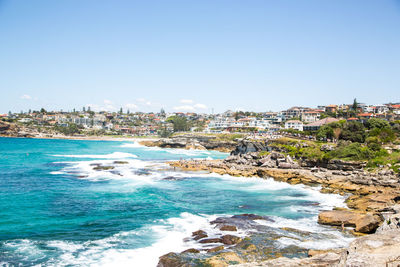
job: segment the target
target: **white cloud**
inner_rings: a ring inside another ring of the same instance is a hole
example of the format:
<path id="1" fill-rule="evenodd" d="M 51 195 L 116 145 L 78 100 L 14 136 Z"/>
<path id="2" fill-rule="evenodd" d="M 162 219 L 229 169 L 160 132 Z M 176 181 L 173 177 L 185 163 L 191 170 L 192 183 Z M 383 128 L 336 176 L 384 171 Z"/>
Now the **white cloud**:
<path id="1" fill-rule="evenodd" d="M 116 111 L 117 109 L 113 105 L 109 104 L 102 105 L 92 104 L 87 104 L 84 106 L 89 107 L 93 111 Z"/>
<path id="2" fill-rule="evenodd" d="M 181 106 L 177 106 L 173 108 L 174 110 L 179 111 L 195 111 L 195 108 L 193 106 L 187 105 L 183 105 Z"/>
<path id="3" fill-rule="evenodd" d="M 199 104 L 195 104 L 194 107 L 194 108 L 199 109 L 207 109 L 207 106 L 203 104 L 197 103 Z"/>
<path id="4" fill-rule="evenodd" d="M 26 99 L 27 100 L 33 98 L 29 95 L 25 94 L 20 97 L 22 99 Z"/>
<path id="5" fill-rule="evenodd" d="M 113 102 L 107 99 L 106 98 L 103 102 L 104 102 L 104 104 L 109 105 L 113 104 L 111 103 Z"/>
<path id="6" fill-rule="evenodd" d="M 138 106 L 132 103 L 129 103 L 125 105 L 126 108 L 131 109 L 137 109 L 138 107 Z"/>
<path id="7" fill-rule="evenodd" d="M 184 104 L 191 104 L 195 101 L 188 99 L 181 99 L 180 102 Z"/>
<path id="8" fill-rule="evenodd" d="M 153 104 L 149 101 L 148 100 L 145 104 L 148 106 L 151 106 Z"/>
<path id="9" fill-rule="evenodd" d="M 99 105 L 93 104 L 87 104 L 84 106 L 91 107 L 89 108 L 93 111 L 101 111 L 101 109 Z"/>
<path id="10" fill-rule="evenodd" d="M 106 106 L 105 104 L 104 110 L 107 111 L 115 111 L 116 109 L 113 105 L 107 104 Z"/>
<path id="11" fill-rule="evenodd" d="M 139 102 L 144 103 L 142 102 L 146 102 L 146 99 L 142 98 L 137 98 L 136 100 Z"/>

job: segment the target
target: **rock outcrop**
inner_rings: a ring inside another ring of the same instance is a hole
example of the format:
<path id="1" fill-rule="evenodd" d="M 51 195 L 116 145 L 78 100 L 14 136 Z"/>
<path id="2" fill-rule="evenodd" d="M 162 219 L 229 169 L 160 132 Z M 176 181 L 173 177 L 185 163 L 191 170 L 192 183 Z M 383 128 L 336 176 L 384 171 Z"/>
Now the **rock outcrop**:
<path id="1" fill-rule="evenodd" d="M 234 265 L 232 266 L 243 267 L 248 267 L 252 266 L 259 267 L 295 267 L 299 266 L 338 267 L 357 267 L 400 266 L 400 230 L 390 230 L 379 234 L 376 234 L 360 237 L 352 242 L 347 249 L 318 253 L 309 258 L 287 258 L 283 257 L 271 260 L 260 262 L 256 262 Z"/>
<path id="2" fill-rule="evenodd" d="M 330 211 L 324 211 L 319 214 L 318 219 L 318 223 L 327 225 L 338 226 L 348 226 L 355 227 L 355 232 L 366 233 L 372 233 L 376 231 L 376 230 L 382 222 L 382 218 L 379 216 L 367 213 L 368 214 L 347 210 L 334 210 Z"/>
<path id="3" fill-rule="evenodd" d="M 206 150 L 204 149 L 211 150 L 215 150 L 223 152 L 229 152 L 233 150 L 236 146 L 238 142 L 232 141 L 228 141 L 216 140 L 215 137 L 202 136 L 190 135 L 184 135 L 171 138 L 164 138 L 152 141 L 152 140 L 138 142 L 142 145 L 153 147 L 170 148 L 193 149 Z"/>
<path id="4" fill-rule="evenodd" d="M 240 140 L 236 147 L 235 148 L 231 153 L 231 155 L 241 155 L 253 152 L 267 151 L 268 149 L 264 142 L 258 142 L 246 140 L 244 139 L 245 140 Z"/>

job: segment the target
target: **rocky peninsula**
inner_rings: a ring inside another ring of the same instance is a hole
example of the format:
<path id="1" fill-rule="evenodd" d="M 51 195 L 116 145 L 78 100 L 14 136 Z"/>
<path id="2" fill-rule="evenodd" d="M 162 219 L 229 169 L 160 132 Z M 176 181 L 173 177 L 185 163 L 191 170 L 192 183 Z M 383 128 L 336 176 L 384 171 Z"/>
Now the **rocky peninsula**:
<path id="1" fill-rule="evenodd" d="M 151 147 L 172 148 L 188 149 L 209 150 L 214 150 L 222 152 L 231 152 L 237 145 L 237 141 L 224 139 L 218 139 L 217 136 L 197 135 L 188 134 L 186 135 L 180 135 L 169 138 L 163 138 L 156 140 L 149 140 L 138 142 L 142 145 Z"/>
<path id="2" fill-rule="evenodd" d="M 318 217 L 318 224 L 334 226 L 346 231 L 350 228 L 349 234 L 360 237 L 356 239 L 346 248 L 324 251 L 317 251 L 304 249 L 294 246 L 290 246 L 277 251 L 267 246 L 271 239 L 295 233 L 306 239 L 310 238 L 311 233 L 300 232 L 294 229 L 282 229 L 280 234 L 272 233 L 268 228 L 257 229 L 259 233 L 249 238 L 242 238 L 235 235 L 235 231 L 240 228 L 261 227 L 254 224 L 254 220 L 267 220 L 271 218 L 250 214 L 236 215 L 232 217 L 221 217 L 211 223 L 222 231 L 229 231 L 219 238 L 208 238 L 207 233 L 201 230 L 194 232 L 192 238 L 202 243 L 218 244 L 199 256 L 200 250 L 192 249 L 179 253 L 170 253 L 160 257 L 159 266 L 227 266 L 231 265 L 250 266 L 398 266 L 400 262 L 400 177 L 390 169 L 382 168 L 372 171 L 367 170 L 365 163 L 333 159 L 323 161 L 308 159 L 295 159 L 283 152 L 278 147 L 270 146 L 264 142 L 257 142 L 241 139 L 226 160 L 185 160 L 170 162 L 171 166 L 187 171 L 203 171 L 245 177 L 257 177 L 295 184 L 301 184 L 319 187 L 321 192 L 340 194 L 346 196 L 346 203 L 348 208 L 337 208 L 321 212 Z M 326 144 L 321 149 L 333 149 Z"/>

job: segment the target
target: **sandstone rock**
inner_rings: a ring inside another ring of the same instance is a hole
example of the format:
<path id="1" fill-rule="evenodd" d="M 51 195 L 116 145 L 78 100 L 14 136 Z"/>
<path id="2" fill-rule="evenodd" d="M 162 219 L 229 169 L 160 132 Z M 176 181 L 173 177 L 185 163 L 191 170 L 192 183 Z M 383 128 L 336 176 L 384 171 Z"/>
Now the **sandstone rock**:
<path id="1" fill-rule="evenodd" d="M 356 224 L 355 232 L 367 233 L 371 233 L 375 232 L 377 228 L 378 228 L 382 221 L 378 216 L 374 216 L 370 214 L 367 214 L 367 215 L 357 218 L 355 222 Z"/>
<path id="2" fill-rule="evenodd" d="M 200 243 L 222 243 L 222 239 L 220 238 L 206 238 L 208 239 L 203 239 L 198 242 Z"/>
<path id="3" fill-rule="evenodd" d="M 237 227 L 233 225 L 222 225 L 220 228 L 221 231 L 237 231 Z"/>
<path id="4" fill-rule="evenodd" d="M 387 266 L 400 266 L 400 230 L 391 230 L 383 233 L 370 235 L 358 238 L 350 244 L 346 254 L 345 253 L 341 260 L 346 266 L 364 266 L 368 267 Z"/>
<path id="5" fill-rule="evenodd" d="M 371 233 L 375 231 L 378 227 L 381 222 L 380 218 L 376 216 L 369 214 L 364 214 L 347 210 L 333 210 L 331 211 L 324 211 L 319 214 L 318 219 L 318 223 L 327 225 L 340 226 L 342 225 L 347 226 L 356 227 L 356 232 L 367 233 Z"/>
<path id="6" fill-rule="evenodd" d="M 224 246 L 222 245 L 220 246 L 218 246 L 207 250 L 207 252 L 212 252 L 210 253 L 215 252 L 216 252 L 220 251 L 224 249 Z"/>
<path id="7" fill-rule="evenodd" d="M 192 235 L 194 240 L 198 240 L 209 236 L 207 234 L 206 232 L 202 230 L 199 230 L 192 233 Z"/>
<path id="8" fill-rule="evenodd" d="M 343 222 L 344 226 L 355 226 L 355 222 L 357 218 L 357 214 L 353 212 L 345 210 L 334 210 L 330 211 L 324 211 L 318 214 L 318 223 L 323 224 L 337 226 L 341 226 Z"/>
<path id="9" fill-rule="evenodd" d="M 189 267 L 189 265 L 183 261 L 181 257 L 179 257 L 179 254 L 170 252 L 172 253 L 169 253 L 160 257 L 158 262 L 157 267 Z"/>
<path id="10" fill-rule="evenodd" d="M 244 263 L 244 260 L 237 254 L 233 252 L 222 252 L 224 253 L 220 253 L 212 257 L 205 262 L 204 266 L 221 267 L 225 267 L 229 265 L 228 262 L 231 264 L 235 264 Z"/>
<path id="11" fill-rule="evenodd" d="M 231 235 L 225 235 L 221 237 L 221 239 L 222 243 L 227 245 L 231 245 L 239 243 L 239 242 L 243 240 L 239 237 Z"/>
<path id="12" fill-rule="evenodd" d="M 180 253 L 199 253 L 201 252 L 197 249 L 191 248 L 186 250 L 185 250 Z"/>

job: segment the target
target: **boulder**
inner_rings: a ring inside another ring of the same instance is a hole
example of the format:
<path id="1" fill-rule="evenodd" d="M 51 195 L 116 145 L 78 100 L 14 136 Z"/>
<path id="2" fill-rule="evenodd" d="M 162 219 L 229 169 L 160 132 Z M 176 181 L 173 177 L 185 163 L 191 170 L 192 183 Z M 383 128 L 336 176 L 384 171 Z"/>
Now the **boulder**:
<path id="1" fill-rule="evenodd" d="M 186 250 L 185 250 L 180 253 L 199 253 L 201 252 L 197 249 L 191 248 Z"/>
<path id="2" fill-rule="evenodd" d="M 97 171 L 104 170 L 110 170 L 116 168 L 113 166 L 97 166 L 92 169 L 94 170 L 99 170 Z"/>
<path id="3" fill-rule="evenodd" d="M 365 214 L 367 215 L 357 218 L 355 222 L 356 224 L 355 232 L 366 233 L 371 233 L 375 232 L 377 228 L 378 228 L 382 221 L 380 217 L 371 215 L 372 214 Z"/>
<path id="4" fill-rule="evenodd" d="M 222 225 L 220 228 L 221 231 L 237 231 L 237 227 L 233 225 Z"/>
<path id="5" fill-rule="evenodd" d="M 203 239 L 198 242 L 200 243 L 204 243 L 202 244 L 211 243 L 222 243 L 222 239 L 220 238 L 210 238 L 206 239 Z"/>
<path id="6" fill-rule="evenodd" d="M 324 211 L 319 214 L 318 219 L 318 223 L 327 225 L 340 226 L 343 224 L 343 226 L 348 226 L 355 227 L 356 232 L 365 233 L 373 233 L 379 226 L 381 222 L 380 217 L 369 214 L 364 214 L 347 210 L 334 210 L 330 211 Z"/>
<path id="7" fill-rule="evenodd" d="M 222 245 L 220 246 L 218 246 L 207 250 L 207 252 L 213 253 L 211 252 L 216 252 L 220 251 L 224 249 L 224 246 Z"/>
<path id="8" fill-rule="evenodd" d="M 229 245 L 233 245 L 238 243 L 243 240 L 239 237 L 232 235 L 225 235 L 221 237 L 221 240 L 223 244 Z"/>
<path id="9" fill-rule="evenodd" d="M 192 233 L 192 235 L 194 240 L 197 240 L 208 237 L 207 233 L 206 232 L 202 230 L 199 230 Z"/>
<path id="10" fill-rule="evenodd" d="M 318 216 L 318 223 L 327 225 L 340 226 L 343 224 L 345 226 L 350 226 L 355 227 L 356 223 L 355 222 L 358 216 L 357 214 L 351 211 L 347 210 L 334 210 L 330 211 L 322 211 Z"/>
<path id="11" fill-rule="evenodd" d="M 160 257 L 158 262 L 157 267 L 173 267 L 182 266 L 180 267 L 186 266 L 190 266 L 186 263 L 185 263 L 179 255 L 179 254 L 171 252 Z"/>
<path id="12" fill-rule="evenodd" d="M 231 155 L 239 155 L 248 153 L 253 152 L 267 151 L 267 148 L 264 143 L 260 142 L 251 141 L 247 140 L 241 140 L 237 145 L 235 149 L 231 152 Z"/>

